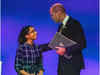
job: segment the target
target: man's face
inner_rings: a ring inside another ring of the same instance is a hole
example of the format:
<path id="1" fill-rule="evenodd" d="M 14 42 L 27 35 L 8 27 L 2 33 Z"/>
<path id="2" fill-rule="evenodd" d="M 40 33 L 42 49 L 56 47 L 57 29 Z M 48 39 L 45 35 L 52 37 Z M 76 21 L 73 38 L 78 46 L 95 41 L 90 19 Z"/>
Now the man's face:
<path id="1" fill-rule="evenodd" d="M 36 40 L 37 36 L 37 33 L 33 27 L 29 27 L 29 31 L 27 35 L 27 39 Z"/>
<path id="2" fill-rule="evenodd" d="M 50 10 L 51 19 L 52 18 L 55 22 L 59 23 L 57 22 L 60 22 L 60 19 L 58 13 L 52 11 L 52 7 Z"/>

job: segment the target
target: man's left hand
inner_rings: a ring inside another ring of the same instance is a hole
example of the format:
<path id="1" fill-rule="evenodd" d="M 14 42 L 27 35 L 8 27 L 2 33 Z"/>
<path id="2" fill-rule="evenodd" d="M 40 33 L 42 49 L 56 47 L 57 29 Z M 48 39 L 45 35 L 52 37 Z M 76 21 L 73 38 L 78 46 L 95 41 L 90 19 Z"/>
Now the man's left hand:
<path id="1" fill-rule="evenodd" d="M 66 48 L 59 47 L 55 47 L 57 48 L 56 53 L 62 56 L 65 54 L 66 50 Z"/>

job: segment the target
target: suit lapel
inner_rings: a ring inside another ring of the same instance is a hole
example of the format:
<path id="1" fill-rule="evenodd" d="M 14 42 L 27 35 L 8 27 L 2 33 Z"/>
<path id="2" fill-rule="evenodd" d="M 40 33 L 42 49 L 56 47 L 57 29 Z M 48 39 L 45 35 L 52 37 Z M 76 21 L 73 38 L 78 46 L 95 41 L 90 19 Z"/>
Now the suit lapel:
<path id="1" fill-rule="evenodd" d="M 72 21 L 72 17 L 70 16 L 68 21 L 64 27 L 65 28 L 62 28 L 63 24 L 62 23 L 59 25 L 58 32 L 62 31 L 62 32 L 66 33 L 64 32 L 69 31 L 69 29 L 71 26 Z"/>
<path id="2" fill-rule="evenodd" d="M 69 26 L 72 22 L 72 17 L 70 15 L 68 22 L 65 24 Z"/>

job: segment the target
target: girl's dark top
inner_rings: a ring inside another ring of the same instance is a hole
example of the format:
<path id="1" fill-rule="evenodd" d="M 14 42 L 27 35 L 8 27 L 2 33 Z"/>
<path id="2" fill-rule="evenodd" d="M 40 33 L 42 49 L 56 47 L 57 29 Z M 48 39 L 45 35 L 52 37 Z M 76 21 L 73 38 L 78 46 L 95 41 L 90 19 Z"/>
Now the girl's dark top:
<path id="1" fill-rule="evenodd" d="M 26 43 L 19 45 L 19 46 L 16 53 L 15 63 L 15 67 L 16 71 L 18 74 L 19 75 L 21 75 L 19 71 L 21 70 L 25 70 L 27 72 L 31 74 L 33 73 L 37 73 L 41 70 L 43 70 L 44 71 L 42 63 L 42 54 L 40 54 L 44 51 L 50 50 L 50 47 L 49 49 L 48 44 L 44 44 L 37 46 L 39 45 L 30 45 L 27 43 Z"/>

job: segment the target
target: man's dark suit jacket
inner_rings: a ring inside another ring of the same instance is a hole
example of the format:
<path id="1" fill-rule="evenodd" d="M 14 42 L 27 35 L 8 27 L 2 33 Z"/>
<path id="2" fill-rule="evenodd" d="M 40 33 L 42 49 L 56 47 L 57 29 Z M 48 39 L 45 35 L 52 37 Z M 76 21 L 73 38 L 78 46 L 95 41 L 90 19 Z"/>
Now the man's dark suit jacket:
<path id="1" fill-rule="evenodd" d="M 63 72 L 66 72 L 62 70 L 66 70 L 66 67 L 68 67 L 64 65 L 68 64 L 68 61 L 71 65 L 72 63 L 72 65 L 75 70 L 79 70 L 84 68 L 84 62 L 82 54 L 82 51 L 85 47 L 86 49 L 86 42 L 83 30 L 82 29 L 81 24 L 76 20 L 71 17 L 70 17 L 64 28 L 63 29 L 61 24 L 59 27 L 58 32 L 59 32 L 61 28 L 62 30 L 61 29 L 62 32 L 61 33 L 65 36 L 72 40 L 77 42 L 79 44 L 77 45 L 73 45 L 75 46 L 65 49 L 67 50 L 66 54 L 71 55 L 72 55 L 72 59 L 68 60 L 65 58 L 63 57 L 65 56 L 59 56 L 58 72 L 58 75 L 68 75 Z"/>
<path id="2" fill-rule="evenodd" d="M 71 17 L 70 17 L 64 28 L 62 28 L 62 25 L 59 26 L 58 33 L 61 29 L 62 32 L 61 33 L 65 36 L 72 40 L 77 42 L 78 44 L 79 45 L 75 45 L 69 48 L 66 48 L 66 51 L 68 51 L 64 54 L 71 55 L 72 55 L 72 59 L 69 60 L 67 59 L 63 56 L 59 56 L 58 71 L 58 75 L 67 75 L 66 72 L 66 67 L 68 69 L 66 65 L 71 64 L 72 64 L 73 69 L 78 70 L 85 68 L 84 67 L 84 62 L 82 54 L 82 51 L 85 47 L 86 49 L 86 42 L 83 30 L 82 29 L 81 24 L 76 20 Z M 45 51 L 50 50 L 52 49 L 48 47 L 48 44 L 44 44 L 39 46 L 44 50 L 41 51 Z"/>

